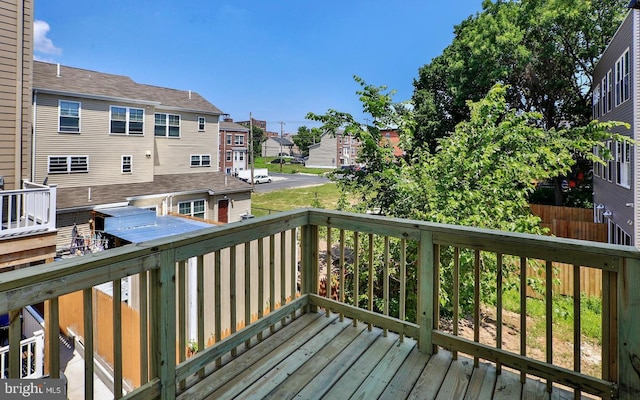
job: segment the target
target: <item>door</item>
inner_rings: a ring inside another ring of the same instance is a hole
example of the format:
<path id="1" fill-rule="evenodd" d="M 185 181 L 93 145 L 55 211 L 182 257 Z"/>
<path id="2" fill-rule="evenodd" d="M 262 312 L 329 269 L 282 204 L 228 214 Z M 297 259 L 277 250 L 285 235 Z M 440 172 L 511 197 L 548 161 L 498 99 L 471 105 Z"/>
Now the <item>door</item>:
<path id="1" fill-rule="evenodd" d="M 221 223 L 228 223 L 228 212 L 229 202 L 228 198 L 223 200 L 219 200 L 218 203 L 218 210 L 217 221 Z"/>

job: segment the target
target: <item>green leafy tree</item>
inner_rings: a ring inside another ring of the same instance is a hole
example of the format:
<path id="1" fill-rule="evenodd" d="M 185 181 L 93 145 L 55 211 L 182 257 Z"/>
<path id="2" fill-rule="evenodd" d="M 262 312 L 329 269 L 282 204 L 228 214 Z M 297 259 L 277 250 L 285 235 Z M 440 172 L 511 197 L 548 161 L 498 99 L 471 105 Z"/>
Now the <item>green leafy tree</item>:
<path id="1" fill-rule="evenodd" d="M 309 154 L 309 146 L 319 142 L 322 134 L 321 130 L 317 128 L 309 128 L 305 126 L 300 126 L 298 129 L 297 134 L 293 136 L 293 141 L 303 155 L 306 156 Z"/>
<path id="2" fill-rule="evenodd" d="M 342 190 L 358 194 L 362 202 L 356 210 L 377 210 L 384 215 L 436 222 L 530 233 L 542 233 L 539 218 L 531 214 L 528 204 L 528 196 L 533 190 L 536 181 L 553 178 L 567 173 L 574 165 L 578 154 L 595 162 L 605 162 L 592 154 L 592 149 L 607 139 L 630 141 L 628 137 L 610 133 L 610 129 L 621 124 L 612 122 L 602 123 L 593 121 L 582 127 L 544 129 L 539 122 L 544 116 L 536 112 L 522 112 L 507 101 L 509 88 L 503 85 L 495 85 L 480 101 L 468 103 L 469 120 L 458 124 L 450 135 L 436 140 L 435 154 L 416 145 L 412 157 L 403 159 L 394 158 L 390 149 L 380 145 L 380 128 L 393 124 L 401 132 L 401 144 L 411 147 L 416 139 L 413 135 L 416 125 L 414 115 L 402 104 L 392 102 L 393 91 L 369 85 L 356 77 L 362 88 L 359 93 L 365 112 L 374 117 L 372 126 L 362 126 L 348 114 L 330 110 L 324 115 L 308 114 L 308 118 L 321 121 L 324 128 L 334 132 L 339 126 L 362 142 L 358 162 L 366 164 L 366 171 L 355 175 L 354 179 L 337 181 Z M 450 292 L 451 280 L 444 279 L 451 271 L 444 267 L 442 286 L 445 300 Z M 463 253 L 462 270 L 470 274 L 472 256 Z M 495 293 L 489 291 L 483 295 L 487 301 L 495 297 Z M 443 261 L 451 260 L 451 254 L 443 254 Z M 484 269 L 486 280 L 491 274 L 490 269 Z M 463 282 L 474 282 L 468 277 Z"/>

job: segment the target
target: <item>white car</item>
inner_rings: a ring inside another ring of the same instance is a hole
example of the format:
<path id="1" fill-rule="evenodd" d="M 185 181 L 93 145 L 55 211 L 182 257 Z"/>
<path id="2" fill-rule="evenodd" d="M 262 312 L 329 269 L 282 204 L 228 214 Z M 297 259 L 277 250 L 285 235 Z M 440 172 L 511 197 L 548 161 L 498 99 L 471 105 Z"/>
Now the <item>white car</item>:
<path id="1" fill-rule="evenodd" d="M 258 175 L 254 177 L 254 182 L 255 184 L 264 183 L 269 183 L 271 182 L 271 178 L 269 176 L 265 175 Z"/>

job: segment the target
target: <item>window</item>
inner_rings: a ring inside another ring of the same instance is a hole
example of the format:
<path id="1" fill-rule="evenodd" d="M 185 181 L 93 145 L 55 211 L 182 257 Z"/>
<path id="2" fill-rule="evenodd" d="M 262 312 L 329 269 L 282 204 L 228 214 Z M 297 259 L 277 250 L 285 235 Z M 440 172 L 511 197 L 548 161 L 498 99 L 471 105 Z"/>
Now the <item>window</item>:
<path id="1" fill-rule="evenodd" d="M 155 118 L 154 135 L 164 137 L 180 137 L 180 115 L 164 114 L 155 114 Z"/>
<path id="2" fill-rule="evenodd" d="M 205 200 L 195 200 L 193 201 L 181 202 L 178 204 L 179 212 L 180 214 L 200 218 L 205 218 Z"/>
<path id="3" fill-rule="evenodd" d="M 239 159 L 240 161 L 244 161 L 244 152 L 239 152 Z"/>
<path id="4" fill-rule="evenodd" d="M 80 133 L 80 113 L 81 105 L 79 102 L 59 100 L 59 132 L 63 132 Z"/>
<path id="5" fill-rule="evenodd" d="M 592 119 L 596 119 L 600 117 L 600 85 L 597 85 L 594 89 L 592 99 Z"/>
<path id="6" fill-rule="evenodd" d="M 606 75 L 602 78 L 601 85 L 598 89 L 600 89 L 600 99 L 601 115 L 605 115 L 607 112 L 607 90 L 608 84 L 607 77 Z"/>
<path id="7" fill-rule="evenodd" d="M 132 173 L 132 156 L 130 155 L 123 155 L 121 158 L 121 171 L 123 174 Z"/>
<path id="8" fill-rule="evenodd" d="M 629 91 L 629 50 L 627 49 L 623 55 L 618 59 L 615 65 L 615 92 L 616 106 L 620 105 L 620 104 L 629 99 L 630 92 Z"/>
<path id="9" fill-rule="evenodd" d="M 231 134 L 227 134 L 226 137 L 226 143 L 227 145 L 231 145 L 232 143 L 232 136 Z"/>
<path id="10" fill-rule="evenodd" d="M 234 145 L 244 145 L 244 135 L 235 135 Z"/>
<path id="11" fill-rule="evenodd" d="M 198 117 L 198 130 L 201 131 L 205 131 L 205 117 Z"/>
<path id="12" fill-rule="evenodd" d="M 607 91 L 607 112 L 611 111 L 613 102 L 613 71 L 610 69 L 607 75 Z"/>
<path id="13" fill-rule="evenodd" d="M 190 158 L 190 163 L 191 167 L 209 167 L 211 164 L 211 158 L 210 154 L 201 154 L 199 155 L 191 155 Z"/>
<path id="14" fill-rule="evenodd" d="M 609 230 L 608 234 L 609 238 L 609 243 L 614 244 L 631 246 L 631 236 L 622 228 L 611 220 L 609 220 Z"/>
<path id="15" fill-rule="evenodd" d="M 606 174 L 606 179 L 610 182 L 612 181 L 613 167 L 614 160 L 613 157 L 607 161 Z M 607 141 L 607 146 L 609 153 L 610 157 L 611 156 L 615 155 L 613 153 L 613 148 L 612 141 Z M 604 174 L 603 177 L 604 179 Z"/>
<path id="16" fill-rule="evenodd" d="M 232 151 L 226 151 L 226 161 L 231 161 L 232 159 Z"/>
<path id="17" fill-rule="evenodd" d="M 136 109 L 123 107 L 111 106 L 110 111 L 111 115 L 110 120 L 110 134 L 119 134 L 142 135 L 143 131 L 144 109 Z"/>
<path id="18" fill-rule="evenodd" d="M 602 164 L 598 163 L 599 162 L 594 162 L 593 165 L 593 174 L 598 177 L 602 175 L 601 174 Z M 601 155 L 600 146 L 598 145 L 599 146 L 594 146 L 593 152 L 595 157 L 599 158 Z"/>
<path id="19" fill-rule="evenodd" d="M 81 173 L 88 173 L 88 156 L 48 156 L 48 173 L 52 174 L 56 174 Z"/>
<path id="20" fill-rule="evenodd" d="M 616 142 L 616 183 L 624 187 L 629 188 L 630 186 L 630 145 L 625 142 Z"/>

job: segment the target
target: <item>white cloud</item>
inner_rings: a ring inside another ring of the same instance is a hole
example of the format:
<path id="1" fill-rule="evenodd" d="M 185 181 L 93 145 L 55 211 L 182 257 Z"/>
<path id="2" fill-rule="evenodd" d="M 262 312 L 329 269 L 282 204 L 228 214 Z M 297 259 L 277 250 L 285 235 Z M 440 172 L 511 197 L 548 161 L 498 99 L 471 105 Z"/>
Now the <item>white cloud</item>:
<path id="1" fill-rule="evenodd" d="M 34 46 L 35 52 L 43 53 L 50 55 L 59 55 L 62 53 L 62 49 L 54 45 L 52 40 L 47 37 L 47 33 L 50 31 L 50 27 L 48 23 L 44 21 L 36 20 L 34 23 Z"/>

